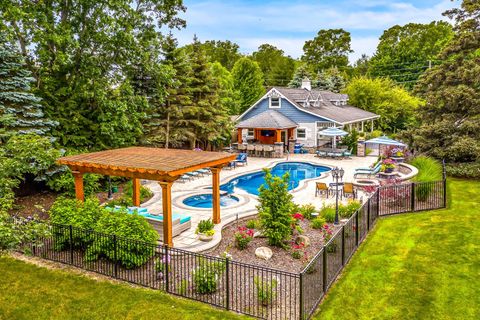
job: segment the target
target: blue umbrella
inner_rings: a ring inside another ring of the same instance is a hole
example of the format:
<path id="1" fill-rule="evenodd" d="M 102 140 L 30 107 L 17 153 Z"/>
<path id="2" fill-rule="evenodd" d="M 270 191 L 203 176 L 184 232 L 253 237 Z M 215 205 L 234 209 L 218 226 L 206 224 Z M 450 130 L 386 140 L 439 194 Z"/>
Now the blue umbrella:
<path id="1" fill-rule="evenodd" d="M 319 132 L 319 135 L 333 137 L 333 141 L 332 145 L 335 150 L 336 147 L 336 141 L 335 137 L 338 136 L 344 136 L 348 135 L 348 132 L 345 131 L 338 128 L 331 127 L 323 130 Z"/>
<path id="2" fill-rule="evenodd" d="M 365 144 L 373 144 L 386 145 L 390 145 L 404 147 L 407 145 L 403 143 L 392 139 L 387 137 L 388 136 L 383 136 L 381 137 L 375 138 L 365 141 Z"/>

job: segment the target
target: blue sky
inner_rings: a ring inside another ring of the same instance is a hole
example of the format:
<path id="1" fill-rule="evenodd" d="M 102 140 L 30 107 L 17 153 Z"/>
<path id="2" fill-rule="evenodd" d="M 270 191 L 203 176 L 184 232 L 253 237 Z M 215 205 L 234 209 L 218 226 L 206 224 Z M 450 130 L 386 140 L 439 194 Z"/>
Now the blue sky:
<path id="1" fill-rule="evenodd" d="M 342 28 L 350 32 L 352 36 L 352 48 L 355 52 L 351 54 L 350 58 L 352 62 L 363 53 L 370 55 L 374 53 L 379 38 L 384 30 L 396 24 L 402 25 L 411 22 L 427 23 L 434 20 L 446 19 L 440 13 L 460 3 L 447 0 L 338 0 L 302 1 L 292 0 L 288 1 L 223 0 L 184 0 L 188 10 L 181 16 L 187 20 L 187 28 L 180 31 L 175 32 L 180 44 L 190 43 L 195 33 L 201 41 L 210 40 L 229 40 L 239 43 L 242 53 L 250 53 L 256 50 L 260 44 L 269 43 L 283 49 L 285 53 L 295 57 L 301 57 L 304 41 L 312 39 L 320 29 Z"/>

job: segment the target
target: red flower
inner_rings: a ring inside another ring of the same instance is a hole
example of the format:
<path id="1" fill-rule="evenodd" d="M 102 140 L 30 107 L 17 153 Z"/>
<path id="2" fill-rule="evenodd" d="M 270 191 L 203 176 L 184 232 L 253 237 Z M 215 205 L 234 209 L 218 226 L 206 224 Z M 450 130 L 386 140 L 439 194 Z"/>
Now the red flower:
<path id="1" fill-rule="evenodd" d="M 293 213 L 293 217 L 295 220 L 299 220 L 303 221 L 304 219 L 303 215 L 300 213 L 295 213 L 294 215 Z"/>

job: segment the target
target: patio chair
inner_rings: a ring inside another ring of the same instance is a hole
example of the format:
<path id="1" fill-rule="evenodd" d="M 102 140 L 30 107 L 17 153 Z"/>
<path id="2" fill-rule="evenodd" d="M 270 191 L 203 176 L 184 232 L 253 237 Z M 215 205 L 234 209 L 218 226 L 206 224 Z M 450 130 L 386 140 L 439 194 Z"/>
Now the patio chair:
<path id="1" fill-rule="evenodd" d="M 328 198 L 329 194 L 329 190 L 327 184 L 323 182 L 316 182 L 316 185 L 315 196 L 325 194 Z"/>
<path id="2" fill-rule="evenodd" d="M 354 199 L 356 199 L 356 192 L 353 183 L 346 183 L 348 182 L 344 183 L 342 191 L 342 196 L 343 196 L 347 197 L 350 196 Z"/>
<path id="3" fill-rule="evenodd" d="M 347 150 L 343 151 L 343 156 L 346 158 L 351 158 L 352 154 L 352 150 L 350 149 L 351 150 Z"/>
<path id="4" fill-rule="evenodd" d="M 212 172 L 208 169 L 198 169 L 200 170 L 195 170 L 198 172 L 203 175 L 208 175 Z"/>
<path id="5" fill-rule="evenodd" d="M 250 155 L 254 155 L 255 151 L 255 145 L 251 144 L 249 144 L 246 149 L 248 154 Z"/>
<path id="6" fill-rule="evenodd" d="M 263 146 L 261 145 L 254 145 L 255 154 L 258 158 L 259 157 L 263 155 Z"/>
<path id="7" fill-rule="evenodd" d="M 194 171 L 192 172 L 188 172 L 185 174 L 193 178 L 198 178 L 200 175 L 200 173 Z"/>
<path id="8" fill-rule="evenodd" d="M 378 168 L 381 167 L 381 161 L 380 161 L 378 162 L 377 162 L 373 168 L 365 168 L 365 167 L 363 168 L 359 168 L 355 169 L 356 174 L 358 172 L 370 172 L 374 171 Z"/>
<path id="9" fill-rule="evenodd" d="M 244 165 L 248 165 L 248 157 L 246 153 L 241 153 L 239 154 L 238 154 L 236 159 L 233 161 L 235 164 L 236 165 L 240 165 L 241 163 L 242 167 Z"/>
<path id="10" fill-rule="evenodd" d="M 188 175 L 184 174 L 185 175 L 180 176 L 179 181 L 182 182 L 190 181 L 193 178 Z"/>
<path id="11" fill-rule="evenodd" d="M 327 156 L 327 152 L 322 150 L 318 150 L 316 153 L 318 157 L 325 157 Z"/>
<path id="12" fill-rule="evenodd" d="M 333 157 L 336 158 L 343 158 L 343 152 L 342 152 L 337 151 L 333 152 Z"/>

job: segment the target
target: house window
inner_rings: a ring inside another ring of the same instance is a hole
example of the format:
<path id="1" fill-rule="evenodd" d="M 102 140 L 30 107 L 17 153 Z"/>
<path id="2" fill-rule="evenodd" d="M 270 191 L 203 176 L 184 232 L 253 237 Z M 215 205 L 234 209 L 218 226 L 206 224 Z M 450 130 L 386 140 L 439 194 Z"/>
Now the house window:
<path id="1" fill-rule="evenodd" d="M 280 98 L 278 97 L 270 97 L 270 108 L 280 108 Z"/>
<path id="2" fill-rule="evenodd" d="M 334 127 L 336 125 L 332 122 L 328 121 L 317 121 L 317 128 L 320 130 L 322 130 L 326 128 Z"/>
<path id="3" fill-rule="evenodd" d="M 254 137 L 254 130 L 253 128 L 249 128 L 248 130 L 247 137 L 252 138 Z"/>
<path id="4" fill-rule="evenodd" d="M 296 132 L 297 134 L 297 139 L 306 139 L 306 129 L 304 128 L 297 128 Z"/>

